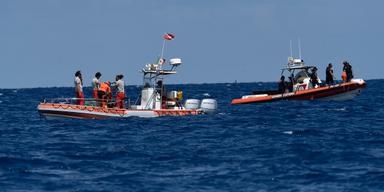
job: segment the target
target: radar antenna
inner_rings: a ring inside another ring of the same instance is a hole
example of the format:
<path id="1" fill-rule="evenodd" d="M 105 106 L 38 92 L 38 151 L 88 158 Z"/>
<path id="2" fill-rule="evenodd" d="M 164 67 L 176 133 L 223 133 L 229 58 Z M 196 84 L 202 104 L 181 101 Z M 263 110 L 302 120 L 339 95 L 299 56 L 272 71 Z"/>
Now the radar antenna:
<path id="1" fill-rule="evenodd" d="M 300 38 L 298 38 L 298 42 L 299 54 L 299 59 L 302 60 L 301 47 L 301 42 Z"/>

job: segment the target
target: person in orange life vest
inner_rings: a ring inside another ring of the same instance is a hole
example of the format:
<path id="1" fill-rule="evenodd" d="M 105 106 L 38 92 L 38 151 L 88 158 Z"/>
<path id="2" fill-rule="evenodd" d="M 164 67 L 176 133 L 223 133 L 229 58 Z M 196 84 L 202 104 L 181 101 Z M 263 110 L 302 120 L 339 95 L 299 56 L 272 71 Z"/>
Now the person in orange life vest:
<path id="1" fill-rule="evenodd" d="M 75 78 L 74 82 L 75 88 L 75 93 L 77 100 L 77 102 L 75 102 L 79 105 L 84 105 L 84 98 L 83 87 L 83 83 L 81 71 L 77 71 L 75 74 Z"/>
<path id="2" fill-rule="evenodd" d="M 122 75 L 117 75 L 116 78 L 115 86 L 117 90 L 116 99 L 116 104 L 117 108 L 124 108 L 125 91 L 124 88 L 125 84 L 124 86 L 124 81 L 122 80 L 124 76 Z"/>
<path id="3" fill-rule="evenodd" d="M 348 63 L 350 62 L 344 61 L 343 62 L 343 71 L 342 75 L 343 81 L 348 82 L 350 82 L 353 77 L 352 66 Z"/>
<path id="4" fill-rule="evenodd" d="M 100 83 L 98 91 L 98 97 L 100 101 L 101 99 L 101 105 L 102 107 L 106 107 L 107 105 L 107 103 L 110 99 L 111 95 L 110 82 L 108 81 L 106 82 L 104 82 Z"/>
<path id="5" fill-rule="evenodd" d="M 99 72 L 98 71 L 95 75 L 95 76 L 92 81 L 93 92 L 93 96 L 96 101 L 98 98 L 98 93 L 99 87 L 100 85 L 99 80 L 101 76 L 101 73 Z"/>

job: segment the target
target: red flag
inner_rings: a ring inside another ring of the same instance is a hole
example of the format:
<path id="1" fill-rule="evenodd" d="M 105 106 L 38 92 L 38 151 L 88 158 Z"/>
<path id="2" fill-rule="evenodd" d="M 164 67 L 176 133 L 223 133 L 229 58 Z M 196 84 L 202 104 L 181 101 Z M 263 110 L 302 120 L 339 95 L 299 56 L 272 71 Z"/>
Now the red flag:
<path id="1" fill-rule="evenodd" d="M 168 33 L 167 33 L 162 37 L 166 40 L 171 40 L 176 37 L 172 34 Z"/>

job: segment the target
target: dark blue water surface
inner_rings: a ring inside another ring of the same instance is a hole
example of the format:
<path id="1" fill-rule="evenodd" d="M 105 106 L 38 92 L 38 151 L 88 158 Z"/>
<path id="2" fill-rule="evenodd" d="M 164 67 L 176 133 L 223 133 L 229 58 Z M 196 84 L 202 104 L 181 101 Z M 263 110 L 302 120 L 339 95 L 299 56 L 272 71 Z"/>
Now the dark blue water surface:
<path id="1" fill-rule="evenodd" d="M 214 115 L 187 117 L 136 118 L 98 120 L 60 120 L 48 121 L 40 118 L 36 108 L 41 98 L 66 97 L 73 97 L 73 88 L 0 89 L 0 191 L 251 191 L 384 191 L 384 80 L 371 80 L 360 96 L 353 100 L 340 102 L 318 101 L 282 101 L 270 103 L 231 106 L 229 101 L 253 90 L 275 88 L 275 83 L 204 84 L 168 86 L 168 90 L 172 89 L 183 90 L 185 97 L 202 99 L 207 95 L 218 100 L 219 106 L 218 113 Z M 126 93 L 134 100 L 138 92 L 138 86 L 129 86 Z M 91 96 L 90 90 L 86 89 L 86 95 Z"/>

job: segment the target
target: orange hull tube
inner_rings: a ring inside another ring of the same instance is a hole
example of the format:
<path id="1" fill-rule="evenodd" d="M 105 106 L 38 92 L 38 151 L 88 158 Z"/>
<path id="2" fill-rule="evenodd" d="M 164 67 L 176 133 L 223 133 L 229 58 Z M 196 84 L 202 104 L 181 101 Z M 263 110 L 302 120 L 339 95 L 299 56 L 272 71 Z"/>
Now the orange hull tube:
<path id="1" fill-rule="evenodd" d="M 299 91 L 288 93 L 279 94 L 256 97 L 252 97 L 235 99 L 232 100 L 231 104 L 244 104 L 253 103 L 268 102 L 280 100 L 311 100 L 329 97 L 359 89 L 365 88 L 366 84 L 367 83 L 346 82 L 348 83 L 343 83 L 338 85 L 322 87 Z"/>
<path id="2" fill-rule="evenodd" d="M 203 114 L 201 110 L 172 109 L 151 110 L 129 109 L 107 108 L 104 107 L 88 106 L 70 104 L 48 103 L 42 103 L 38 105 L 38 110 L 40 114 L 44 116 L 55 117 L 75 118 L 82 119 L 98 119 L 118 117 L 129 117 L 133 116 L 144 117 L 172 116 L 177 116 L 198 115 Z"/>

